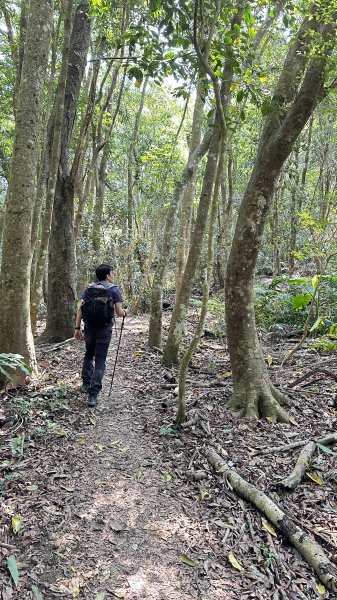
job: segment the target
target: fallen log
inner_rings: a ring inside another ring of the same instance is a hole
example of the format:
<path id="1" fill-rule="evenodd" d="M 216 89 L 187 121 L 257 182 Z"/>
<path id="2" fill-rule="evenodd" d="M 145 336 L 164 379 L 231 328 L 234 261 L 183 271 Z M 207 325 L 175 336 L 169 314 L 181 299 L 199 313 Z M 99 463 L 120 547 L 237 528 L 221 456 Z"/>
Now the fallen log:
<path id="1" fill-rule="evenodd" d="M 265 515 L 268 519 L 293 545 L 298 550 L 302 556 L 313 569 L 326 588 L 337 593 L 337 567 L 330 561 L 320 545 L 290 519 L 265 493 L 243 479 L 235 470 L 231 469 L 213 448 L 208 447 L 202 452 L 209 463 L 217 472 L 224 475 L 238 495 L 252 503 L 259 511 Z"/>

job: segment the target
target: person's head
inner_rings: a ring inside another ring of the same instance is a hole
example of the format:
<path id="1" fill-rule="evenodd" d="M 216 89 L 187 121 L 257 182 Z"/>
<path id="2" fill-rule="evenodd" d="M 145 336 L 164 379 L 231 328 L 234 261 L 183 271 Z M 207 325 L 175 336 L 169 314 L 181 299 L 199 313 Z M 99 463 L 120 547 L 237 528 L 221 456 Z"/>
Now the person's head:
<path id="1" fill-rule="evenodd" d="M 98 281 L 102 281 L 107 280 L 109 276 L 112 277 L 113 268 L 111 265 L 107 264 L 100 264 L 96 269 L 95 273 Z"/>

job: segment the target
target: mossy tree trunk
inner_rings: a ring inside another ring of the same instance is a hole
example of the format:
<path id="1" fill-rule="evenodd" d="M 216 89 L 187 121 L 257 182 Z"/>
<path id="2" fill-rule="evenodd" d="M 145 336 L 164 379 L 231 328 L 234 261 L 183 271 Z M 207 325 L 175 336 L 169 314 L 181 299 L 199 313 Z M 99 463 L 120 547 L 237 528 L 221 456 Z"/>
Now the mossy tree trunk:
<path id="1" fill-rule="evenodd" d="M 4 222 L 1 272 L 0 277 L 0 301 L 1 309 L 0 352 L 21 353 L 34 372 L 36 368 L 35 352 L 30 319 L 30 284 L 32 253 L 31 246 L 31 231 L 36 187 L 44 87 L 47 69 L 53 17 L 53 0 L 31 0 L 29 9 L 26 41 L 17 100 L 15 136 Z M 15 383 L 22 382 L 22 375 L 15 375 Z"/>
<path id="2" fill-rule="evenodd" d="M 289 418 L 282 405 L 286 400 L 270 381 L 260 345 L 255 324 L 253 287 L 256 262 L 261 245 L 264 227 L 270 206 L 275 184 L 282 166 L 289 155 L 297 139 L 318 103 L 325 96 L 324 83 L 327 58 L 334 46 L 336 27 L 336 14 L 331 14 L 331 22 L 327 24 L 315 10 L 329 11 L 329 3 L 323 2 L 319 7 L 315 5 L 310 16 L 303 23 L 296 37 L 291 44 L 271 102 L 271 111 L 265 122 L 257 154 L 255 165 L 242 201 L 227 270 L 226 285 L 226 316 L 228 343 L 233 376 L 234 392 L 229 404 L 233 411 L 250 418 L 268 417 L 275 420 L 288 422 Z M 316 56 L 310 58 L 310 52 L 313 39 L 320 39 L 321 47 Z"/>

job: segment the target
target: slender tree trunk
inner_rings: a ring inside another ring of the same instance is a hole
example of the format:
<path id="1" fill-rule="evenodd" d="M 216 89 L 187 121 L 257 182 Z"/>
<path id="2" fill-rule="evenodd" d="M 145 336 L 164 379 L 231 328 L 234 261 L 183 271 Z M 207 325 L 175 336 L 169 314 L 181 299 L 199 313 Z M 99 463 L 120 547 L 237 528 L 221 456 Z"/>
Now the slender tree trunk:
<path id="1" fill-rule="evenodd" d="M 224 288 L 227 265 L 229 255 L 232 241 L 233 213 L 233 201 L 234 197 L 233 192 L 233 183 L 234 163 L 231 150 L 228 152 L 227 175 L 227 187 L 225 184 L 224 177 L 221 184 L 221 201 L 222 214 L 219 220 L 219 238 L 217 262 L 217 268 L 218 280 L 221 288 Z"/>
<path id="2" fill-rule="evenodd" d="M 297 216 L 298 199 L 299 187 L 299 147 L 297 146 L 294 153 L 294 158 L 293 169 L 295 173 L 292 184 L 291 196 L 290 215 L 290 235 L 288 249 L 288 269 L 290 274 L 293 274 L 295 267 L 295 261 L 294 252 L 296 251 L 297 229 L 297 225 L 298 221 Z"/>
<path id="3" fill-rule="evenodd" d="M 279 201 L 281 190 L 281 186 L 278 186 L 278 189 L 275 190 L 272 201 L 272 210 L 270 222 L 271 236 L 271 243 L 273 251 L 273 262 L 272 266 L 273 270 L 273 275 L 280 276 L 281 274 L 280 248 L 279 243 L 279 215 L 278 211 L 279 205 Z"/>
<path id="4" fill-rule="evenodd" d="M 161 250 L 157 268 L 155 272 L 152 286 L 151 303 L 151 307 L 148 342 L 151 347 L 161 347 L 162 323 L 162 297 L 163 283 L 172 246 L 172 239 L 176 215 L 184 189 L 189 182 L 198 166 L 201 159 L 205 154 L 209 148 L 211 139 L 211 132 L 207 131 L 202 141 L 189 160 L 184 170 L 180 179 L 175 186 L 175 191 L 166 217 L 165 226 Z"/>
<path id="5" fill-rule="evenodd" d="M 25 49 L 22 67 L 20 85 L 17 101 L 16 124 L 13 154 L 4 222 L 2 259 L 0 281 L 1 324 L 0 329 L 0 352 L 20 353 L 35 372 L 36 369 L 35 353 L 30 318 L 30 275 L 32 255 L 31 246 L 31 231 L 34 203 L 36 192 L 36 181 L 39 151 L 39 145 L 44 86 L 47 69 L 53 17 L 53 0 L 31 0 L 30 4 Z M 15 373 L 15 382 L 20 383 L 24 377 Z"/>
<path id="6" fill-rule="evenodd" d="M 263 235 L 263 231 L 273 192 L 274 186 L 282 166 L 289 155 L 299 135 L 317 104 L 324 95 L 323 86 L 327 57 L 333 46 L 326 46 L 320 55 L 310 59 L 310 45 L 317 36 L 312 36 L 312 29 L 319 30 L 322 42 L 335 38 L 335 24 L 320 24 L 320 16 L 313 13 L 321 7 L 314 6 L 312 15 L 304 21 L 295 40 L 290 44 L 287 57 L 272 99 L 272 110 L 265 122 L 257 154 L 256 162 L 241 205 L 227 271 L 226 286 L 226 316 L 228 343 L 233 376 L 234 392 L 229 405 L 235 412 L 250 418 L 265 416 L 271 419 L 288 422 L 290 419 L 281 405 L 286 401 L 283 395 L 273 387 L 270 381 L 260 345 L 255 324 L 253 286 L 255 266 Z M 278 117 L 283 110 L 283 119 Z"/>
<path id="7" fill-rule="evenodd" d="M 218 200 L 221 186 L 224 163 L 226 132 L 224 129 L 221 133 L 220 149 L 219 153 L 212 205 L 209 223 L 207 251 L 207 266 L 203 292 L 202 306 L 199 321 L 192 339 L 186 352 L 181 362 L 179 376 L 179 401 L 176 422 L 180 425 L 186 418 L 186 379 L 188 366 L 197 347 L 204 328 L 207 312 L 209 293 L 213 271 L 215 234 L 218 208 Z"/>
<path id="8" fill-rule="evenodd" d="M 192 213 L 193 202 L 194 200 L 197 177 L 197 170 L 195 170 L 190 181 L 186 187 L 183 195 L 180 212 L 180 216 L 178 232 L 178 239 L 176 265 L 176 279 L 175 286 L 177 298 L 181 285 L 183 272 L 186 264 L 188 253 L 191 233 Z M 195 150 L 199 146 L 201 139 L 203 114 L 205 101 L 203 88 L 204 84 L 200 79 L 197 86 L 197 93 L 194 108 L 189 153 L 189 159 Z"/>
<path id="9" fill-rule="evenodd" d="M 178 355 L 179 345 L 182 337 L 194 278 L 202 247 L 217 169 L 218 157 L 221 135 L 225 144 L 228 138 L 224 139 L 225 131 L 227 136 L 227 128 L 225 123 L 224 112 L 229 108 L 230 100 L 230 89 L 233 76 L 233 64 L 230 58 L 226 61 L 221 82 L 208 63 L 208 52 L 203 54 L 200 47 L 197 28 L 199 3 L 195 0 L 194 8 L 193 43 L 200 63 L 205 73 L 211 77 L 213 85 L 217 111 L 217 117 L 208 154 L 200 199 L 188 257 L 178 298 L 176 300 L 171 320 L 169 332 L 163 355 L 163 365 L 168 366 L 178 363 Z M 243 16 L 243 5 L 239 2 L 231 21 L 232 42 L 237 36 Z M 221 9 L 221 2 L 217 0 L 214 12 L 213 25 L 214 27 Z"/>
<path id="10" fill-rule="evenodd" d="M 70 337 L 73 333 L 75 310 L 76 287 L 75 283 L 76 279 L 75 250 L 73 225 L 74 219 L 74 183 L 70 178 L 68 159 L 70 140 L 74 123 L 78 98 L 86 64 L 91 34 L 91 22 L 89 14 L 89 0 L 81 0 L 75 14 L 70 45 L 69 63 L 65 96 L 64 115 L 61 140 L 61 153 L 54 202 L 54 206 L 49 247 L 48 288 L 47 322 L 45 336 L 51 342 L 57 342 Z"/>
<path id="11" fill-rule="evenodd" d="M 148 82 L 148 76 L 144 80 L 140 98 L 139 108 L 136 115 L 131 137 L 128 154 L 127 179 L 128 198 L 127 209 L 127 240 L 128 244 L 127 257 L 127 295 L 131 300 L 133 293 L 133 224 L 135 212 L 135 208 L 133 188 L 135 182 L 133 173 L 134 167 L 134 160 L 135 146 L 139 129 L 140 121 L 144 106 L 146 89 Z"/>
<path id="12" fill-rule="evenodd" d="M 202 247 L 204 235 L 207 224 L 208 213 L 212 197 L 215 177 L 218 159 L 219 143 L 219 129 L 215 126 L 212 137 L 208 153 L 206 166 L 196 220 L 193 233 L 191 239 L 190 249 L 178 298 L 176 300 L 170 324 L 169 332 L 163 355 L 163 366 L 169 366 L 178 363 L 178 354 L 179 346 L 183 332 L 193 282 Z"/>
<path id="13" fill-rule="evenodd" d="M 31 313 L 32 329 L 35 334 L 40 303 L 42 294 L 43 280 L 47 262 L 48 249 L 51 227 L 55 189 L 60 159 L 61 138 L 64 113 L 65 90 L 68 66 L 70 46 L 70 41 L 72 25 L 73 0 L 64 0 L 64 7 L 65 12 L 64 19 L 63 45 L 62 58 L 53 123 L 53 139 L 49 164 L 49 169 L 46 194 L 46 200 L 43 218 L 43 223 L 39 251 L 31 297 Z"/>

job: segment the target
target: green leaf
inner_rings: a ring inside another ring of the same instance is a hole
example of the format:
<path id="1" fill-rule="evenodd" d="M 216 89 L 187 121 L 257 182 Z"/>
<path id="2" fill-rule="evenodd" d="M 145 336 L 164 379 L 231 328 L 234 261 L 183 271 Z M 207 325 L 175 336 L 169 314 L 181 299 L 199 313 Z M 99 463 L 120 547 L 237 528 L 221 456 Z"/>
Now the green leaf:
<path id="1" fill-rule="evenodd" d="M 325 320 L 329 317 L 325 316 L 321 316 L 317 318 L 315 322 L 310 329 L 310 332 L 312 332 L 317 329 L 324 324 Z"/>
<path id="2" fill-rule="evenodd" d="M 312 285 L 315 290 L 318 286 L 320 278 L 320 276 L 316 274 L 312 279 Z"/>
<path id="3" fill-rule="evenodd" d="M 270 100 L 265 99 L 262 103 L 261 108 L 261 112 L 263 116 L 267 116 L 271 111 L 271 105 L 269 101 Z"/>
<path id="4" fill-rule="evenodd" d="M 317 446 L 323 453 L 328 454 L 333 456 L 337 456 L 337 453 L 331 450 L 332 449 L 322 444 L 318 443 L 317 442 Z"/>
<path id="5" fill-rule="evenodd" d="M 35 600 L 43 600 L 43 596 L 39 589 L 35 586 L 32 586 L 32 589 Z"/>
<path id="6" fill-rule="evenodd" d="M 10 555 L 7 559 L 7 566 L 16 587 L 17 587 L 19 580 L 19 574 L 16 560 L 14 556 Z"/>
<path id="7" fill-rule="evenodd" d="M 95 600 L 103 600 L 105 599 L 105 595 L 106 595 L 104 591 L 102 592 L 101 592 L 96 596 Z"/>
<path id="8" fill-rule="evenodd" d="M 185 553 L 181 553 L 180 556 L 180 561 L 184 564 L 193 567 L 197 566 L 196 565 L 195 561 L 188 557 Z"/>
<path id="9" fill-rule="evenodd" d="M 304 294 L 300 294 L 295 296 L 292 300 L 292 304 L 294 309 L 298 310 L 302 310 L 303 309 L 309 304 L 310 304 L 312 298 L 312 294 L 308 293 Z"/>
<path id="10" fill-rule="evenodd" d="M 238 91 L 236 98 L 237 102 L 239 103 L 243 100 L 244 96 L 244 92 L 242 89 Z"/>
<path id="11" fill-rule="evenodd" d="M 289 284 L 293 284 L 295 285 L 299 284 L 306 283 L 310 280 L 309 279 L 308 277 L 304 277 L 300 278 L 295 278 L 287 279 L 287 283 Z"/>

